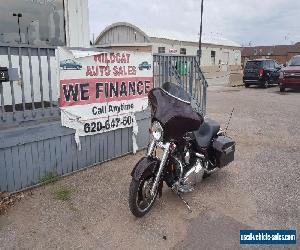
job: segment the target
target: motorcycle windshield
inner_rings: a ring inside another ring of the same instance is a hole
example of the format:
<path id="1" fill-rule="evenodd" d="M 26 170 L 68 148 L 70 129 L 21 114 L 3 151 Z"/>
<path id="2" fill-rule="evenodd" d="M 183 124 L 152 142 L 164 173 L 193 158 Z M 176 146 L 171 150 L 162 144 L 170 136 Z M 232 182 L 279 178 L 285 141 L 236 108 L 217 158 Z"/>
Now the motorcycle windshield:
<path id="1" fill-rule="evenodd" d="M 155 88 L 150 91 L 148 95 L 151 111 L 152 121 L 156 120 L 160 122 L 164 130 L 164 141 L 172 139 L 179 139 L 187 132 L 193 131 L 199 128 L 203 121 L 203 117 L 192 109 L 190 101 L 190 96 L 180 87 L 172 83 L 166 83 L 160 88 Z"/>
<path id="2" fill-rule="evenodd" d="M 166 92 L 171 96 L 181 101 L 189 103 L 191 102 L 191 98 L 189 94 L 181 87 L 175 84 L 170 82 L 167 82 L 162 85 L 162 89 Z"/>

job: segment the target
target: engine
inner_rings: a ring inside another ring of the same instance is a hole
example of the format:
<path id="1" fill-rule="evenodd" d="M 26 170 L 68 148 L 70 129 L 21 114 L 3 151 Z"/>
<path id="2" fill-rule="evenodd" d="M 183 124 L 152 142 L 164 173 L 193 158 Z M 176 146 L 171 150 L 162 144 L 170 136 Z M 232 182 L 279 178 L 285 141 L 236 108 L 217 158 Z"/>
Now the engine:
<path id="1" fill-rule="evenodd" d="M 201 182 L 204 174 L 204 167 L 201 159 L 196 159 L 196 161 L 192 166 L 184 175 L 181 182 L 179 189 L 182 192 L 189 192 L 194 190 L 194 186 L 198 183 Z"/>
<path id="2" fill-rule="evenodd" d="M 178 183 L 177 182 L 177 187 L 180 192 L 190 192 L 194 190 L 194 186 L 198 183 L 201 182 L 204 174 L 204 167 L 202 159 L 199 158 L 195 156 L 195 155 L 189 148 L 185 148 L 183 156 L 181 161 L 177 158 L 176 158 L 178 163 L 180 163 L 181 169 L 181 177 Z"/>

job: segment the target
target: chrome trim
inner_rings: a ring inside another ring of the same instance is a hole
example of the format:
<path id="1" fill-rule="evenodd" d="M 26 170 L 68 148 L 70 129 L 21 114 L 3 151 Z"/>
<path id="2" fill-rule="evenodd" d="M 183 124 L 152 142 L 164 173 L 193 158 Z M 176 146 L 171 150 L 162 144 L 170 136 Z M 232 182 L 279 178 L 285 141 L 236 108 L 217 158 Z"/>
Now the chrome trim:
<path id="1" fill-rule="evenodd" d="M 159 123 L 161 122 L 155 121 L 151 124 L 151 130 L 152 130 L 151 134 L 153 138 L 157 141 L 162 141 L 163 137 L 163 133 L 164 133 L 162 125 Z M 157 133 L 157 132 L 158 131 L 160 130 L 160 132 L 159 132 L 158 133 L 160 133 L 160 136 L 159 138 L 155 138 L 157 137 L 153 134 Z M 154 127 L 157 129 L 153 129 Z M 156 130 L 156 131 L 155 133 L 155 130 Z"/>
<path id="2" fill-rule="evenodd" d="M 204 158 L 206 157 L 202 154 L 198 153 L 194 154 L 199 158 L 205 159 Z"/>
<path id="3" fill-rule="evenodd" d="M 260 80 L 258 79 L 256 80 L 244 80 L 244 82 L 258 82 Z"/>
<path id="4" fill-rule="evenodd" d="M 178 100 L 188 104 L 191 104 L 191 101 L 186 101 L 182 99 L 171 94 L 162 88 L 160 89 L 163 91 L 168 95 Z"/>
<path id="5" fill-rule="evenodd" d="M 183 165 L 181 161 L 176 157 L 173 156 L 174 159 L 179 163 L 181 171 L 180 174 L 180 179 L 179 177 L 180 181 L 182 179 L 183 171 Z"/>
<path id="6" fill-rule="evenodd" d="M 222 136 L 225 135 L 225 131 L 223 131 L 220 127 L 220 129 L 217 134 L 218 136 Z"/>
<path id="7" fill-rule="evenodd" d="M 164 149 L 164 151 L 160 164 L 157 174 L 155 178 L 155 180 L 151 189 L 151 195 L 154 195 L 158 185 L 160 178 L 162 172 L 165 164 L 167 160 L 170 150 L 170 144 L 169 142 L 167 143 L 162 145 Z"/>
<path id="8" fill-rule="evenodd" d="M 160 141 L 156 141 L 158 147 L 162 148 L 163 149 L 169 148 L 170 144 L 171 143 L 162 144 L 164 143 Z"/>
<path id="9" fill-rule="evenodd" d="M 155 142 L 154 138 L 149 145 L 147 153 L 147 156 L 152 156 L 153 151 L 155 147 L 156 142 Z"/>
<path id="10" fill-rule="evenodd" d="M 190 170 L 188 170 L 183 179 L 182 184 L 179 188 L 183 191 L 181 192 L 189 192 L 194 190 L 194 185 L 201 182 L 203 178 L 204 171 L 205 171 L 202 160 L 198 159 L 197 158 L 196 162 Z"/>
<path id="11" fill-rule="evenodd" d="M 235 150 L 235 144 L 230 147 L 224 150 L 224 151 L 226 155 L 230 153 Z"/>
<path id="12" fill-rule="evenodd" d="M 185 164 L 189 164 L 190 162 L 190 153 L 188 150 L 185 154 L 184 159 Z"/>
<path id="13" fill-rule="evenodd" d="M 216 167 L 215 168 L 211 170 L 206 170 L 205 168 L 205 173 L 210 174 L 211 174 L 219 170 L 221 168 Z"/>
<path id="14" fill-rule="evenodd" d="M 300 73 L 296 72 L 285 72 L 284 75 L 286 77 L 299 77 L 300 75 Z"/>

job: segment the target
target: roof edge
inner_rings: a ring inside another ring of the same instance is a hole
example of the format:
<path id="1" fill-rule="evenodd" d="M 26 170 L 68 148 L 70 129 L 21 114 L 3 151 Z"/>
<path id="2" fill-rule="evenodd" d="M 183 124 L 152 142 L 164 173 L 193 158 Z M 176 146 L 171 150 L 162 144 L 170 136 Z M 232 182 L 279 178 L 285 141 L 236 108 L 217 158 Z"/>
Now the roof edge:
<path id="1" fill-rule="evenodd" d="M 151 42 L 150 39 L 150 38 L 146 33 L 136 26 L 130 23 L 126 22 L 116 22 L 106 27 L 97 37 L 95 41 L 95 44 L 98 43 L 101 38 L 102 37 L 103 37 L 106 32 L 115 27 L 122 26 L 124 26 L 132 28 L 143 35 L 146 39 L 149 44 Z"/>

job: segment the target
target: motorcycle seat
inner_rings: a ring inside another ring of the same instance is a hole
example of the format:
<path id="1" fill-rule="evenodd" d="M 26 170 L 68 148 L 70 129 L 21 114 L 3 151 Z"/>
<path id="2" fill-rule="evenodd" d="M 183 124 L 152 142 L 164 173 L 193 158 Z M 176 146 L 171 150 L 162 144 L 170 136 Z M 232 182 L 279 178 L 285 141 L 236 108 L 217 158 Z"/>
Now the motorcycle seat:
<path id="1" fill-rule="evenodd" d="M 198 145 L 200 147 L 207 147 L 214 136 L 217 135 L 217 134 L 220 129 L 220 126 L 216 121 L 206 118 L 198 130 L 194 132 L 195 137 Z"/>

